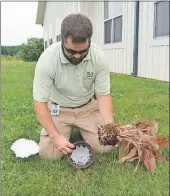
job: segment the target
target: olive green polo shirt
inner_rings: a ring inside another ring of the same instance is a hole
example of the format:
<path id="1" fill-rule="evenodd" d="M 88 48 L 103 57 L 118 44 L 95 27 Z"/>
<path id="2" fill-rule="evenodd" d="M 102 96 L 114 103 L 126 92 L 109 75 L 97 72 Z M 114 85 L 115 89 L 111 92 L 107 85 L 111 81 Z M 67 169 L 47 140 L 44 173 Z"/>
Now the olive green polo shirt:
<path id="1" fill-rule="evenodd" d="M 110 71 L 109 64 L 105 58 L 103 51 L 99 47 L 92 43 L 89 51 L 87 56 L 83 60 L 80 64 L 76 65 L 71 64 L 65 57 L 62 51 L 61 42 L 57 42 L 48 47 L 42 54 L 39 59 L 36 65 L 34 78 L 33 85 L 33 98 L 40 102 L 47 102 L 51 101 L 56 103 L 63 107 L 75 107 L 80 106 L 84 104 L 90 100 L 94 96 L 94 92 L 97 95 L 106 95 L 110 93 Z"/>

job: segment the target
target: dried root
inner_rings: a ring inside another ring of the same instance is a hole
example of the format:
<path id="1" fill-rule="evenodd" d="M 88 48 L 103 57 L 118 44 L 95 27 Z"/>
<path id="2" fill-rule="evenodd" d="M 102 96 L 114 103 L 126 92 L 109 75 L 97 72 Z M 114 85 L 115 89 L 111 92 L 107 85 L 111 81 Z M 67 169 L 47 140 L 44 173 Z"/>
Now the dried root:
<path id="1" fill-rule="evenodd" d="M 131 161 L 138 160 L 137 165 L 135 171 L 136 171 L 139 164 L 139 163 L 143 163 L 149 171 L 153 172 L 156 168 L 156 163 L 157 161 L 161 161 L 164 159 L 160 150 L 160 146 L 168 146 L 168 139 L 166 138 L 157 137 L 156 135 L 158 131 L 158 125 L 155 120 L 152 118 L 147 121 L 142 122 L 138 120 L 138 121 L 131 125 L 120 126 L 116 126 L 112 124 L 108 124 L 104 126 L 102 126 L 98 128 L 98 135 L 99 141 L 101 145 L 110 145 L 114 146 L 118 144 L 119 142 L 119 161 L 122 162 L 133 162 Z"/>
<path id="2" fill-rule="evenodd" d="M 118 142 L 117 136 L 119 135 L 119 129 L 117 129 L 117 127 L 112 124 L 107 124 L 107 125 L 99 127 L 98 130 L 99 141 L 101 145 L 111 145 L 115 146 Z"/>

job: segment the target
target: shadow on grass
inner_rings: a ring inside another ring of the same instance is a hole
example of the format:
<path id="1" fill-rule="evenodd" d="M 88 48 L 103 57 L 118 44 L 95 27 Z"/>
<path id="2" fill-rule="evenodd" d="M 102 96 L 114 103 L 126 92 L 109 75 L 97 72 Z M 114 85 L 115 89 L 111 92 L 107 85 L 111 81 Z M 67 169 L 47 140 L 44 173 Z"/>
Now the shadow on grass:
<path id="1" fill-rule="evenodd" d="M 79 128 L 75 127 L 74 127 L 73 126 L 72 131 L 70 138 L 70 142 L 73 143 L 80 141 L 84 141 L 83 136 L 82 138 Z"/>

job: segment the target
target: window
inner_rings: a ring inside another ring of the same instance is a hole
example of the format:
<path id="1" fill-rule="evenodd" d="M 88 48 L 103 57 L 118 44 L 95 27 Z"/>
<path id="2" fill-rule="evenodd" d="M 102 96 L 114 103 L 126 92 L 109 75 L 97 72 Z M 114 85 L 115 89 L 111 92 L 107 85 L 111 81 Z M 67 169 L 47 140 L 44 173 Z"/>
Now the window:
<path id="1" fill-rule="evenodd" d="M 104 2 L 104 43 L 112 43 L 121 42 L 122 40 L 122 22 L 123 6 L 123 2 Z"/>
<path id="2" fill-rule="evenodd" d="M 56 38 L 57 43 L 58 42 L 61 41 L 60 36 L 61 35 L 57 35 Z"/>
<path id="3" fill-rule="evenodd" d="M 50 46 L 53 42 L 52 39 L 53 38 L 49 39 L 49 44 Z"/>
<path id="4" fill-rule="evenodd" d="M 45 50 L 47 47 L 47 41 L 45 41 Z"/>
<path id="5" fill-rule="evenodd" d="M 169 36 L 170 35 L 169 28 L 169 10 L 170 2 L 166 1 L 162 1 L 155 3 L 155 18 L 154 33 L 155 37 L 165 36 Z"/>
<path id="6" fill-rule="evenodd" d="M 113 37 L 114 42 L 121 42 L 122 40 L 122 16 L 115 18 L 113 23 L 114 27 L 113 26 L 114 31 L 114 35 L 113 33 L 114 39 Z"/>
<path id="7" fill-rule="evenodd" d="M 104 23 L 105 35 L 105 43 L 111 43 L 111 31 L 112 27 L 111 29 L 112 25 L 112 20 L 109 20 Z"/>

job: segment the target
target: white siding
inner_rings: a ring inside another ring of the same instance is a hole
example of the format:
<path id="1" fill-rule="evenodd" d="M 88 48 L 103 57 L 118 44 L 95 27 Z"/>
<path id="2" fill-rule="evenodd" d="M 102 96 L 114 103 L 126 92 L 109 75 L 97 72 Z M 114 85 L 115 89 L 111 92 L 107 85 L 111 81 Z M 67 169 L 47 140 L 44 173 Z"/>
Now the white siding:
<path id="1" fill-rule="evenodd" d="M 154 2 L 140 2 L 140 9 L 139 36 L 139 55 L 138 72 L 138 76 L 143 77 L 161 80 L 165 81 L 169 81 L 169 37 L 156 38 L 156 39 L 153 38 L 154 32 L 153 33 L 154 21 Z"/>
<path id="2" fill-rule="evenodd" d="M 133 47 L 134 25 L 134 6 L 135 2 L 123 2 L 123 27 L 122 42 L 118 43 L 108 44 L 104 44 L 104 2 L 47 2 L 46 7 L 43 25 L 44 25 L 44 41 L 48 41 L 51 37 L 55 43 L 56 41 L 56 36 L 60 34 L 61 23 L 65 16 L 71 13 L 82 13 L 88 16 L 91 20 L 93 24 L 93 34 L 92 41 L 101 47 L 104 51 L 108 60 L 109 60 L 111 72 L 131 75 L 133 68 Z M 164 37 L 157 39 L 153 39 L 154 12 L 154 2 L 140 2 L 139 25 L 139 42 L 138 49 L 139 47 L 138 58 L 138 76 L 166 81 L 169 81 L 169 37 Z"/>
<path id="3" fill-rule="evenodd" d="M 93 22 L 94 32 L 92 40 L 93 41 L 98 45 L 103 48 L 104 51 L 110 63 L 110 68 L 112 72 L 126 74 L 131 74 L 132 70 L 133 44 L 133 29 L 134 11 L 133 7 L 134 3 L 132 2 L 124 2 L 123 7 L 123 30 L 122 41 L 121 43 L 105 44 L 104 43 L 104 2 L 85 2 L 81 5 L 81 9 L 82 13 L 88 14 L 89 18 L 91 18 L 92 22 Z"/>
<path id="4" fill-rule="evenodd" d="M 122 43 L 108 44 L 104 44 L 104 2 L 47 2 L 46 7 L 44 19 L 44 38 L 48 37 L 49 40 L 51 31 L 52 31 L 52 38 L 54 43 L 56 40 L 56 35 L 60 34 L 60 28 L 61 22 L 65 16 L 71 13 L 75 13 L 79 12 L 84 14 L 88 16 L 91 20 L 93 24 L 94 33 L 93 34 L 92 41 L 101 47 L 104 51 L 109 60 L 110 64 L 111 71 L 113 72 L 127 74 L 131 74 L 132 70 L 132 54 L 133 48 L 132 50 L 133 44 L 133 2 L 125 2 L 123 8 L 123 35 L 122 39 L 123 39 Z M 51 29 L 52 26 L 52 30 Z"/>
<path id="5" fill-rule="evenodd" d="M 98 16 L 98 13 L 96 11 L 96 5 L 99 3 L 95 2 L 81 2 L 80 5 L 80 13 L 84 14 L 84 15 L 88 16 L 88 18 L 92 21 L 93 27 L 93 32 L 94 30 L 92 38 L 92 42 L 97 43 L 96 38 L 96 30 L 97 30 L 95 26 L 95 18 L 97 14 Z"/>
<path id="6" fill-rule="evenodd" d="M 71 13 L 76 13 L 80 11 L 80 3 L 78 2 L 46 2 L 46 6 L 44 18 L 43 24 L 44 28 L 44 41 L 48 41 L 48 47 L 49 45 L 49 39 L 51 38 L 53 39 L 53 43 L 56 42 L 56 36 L 60 34 L 60 30 L 62 19 L 63 21 L 64 17 Z"/>

